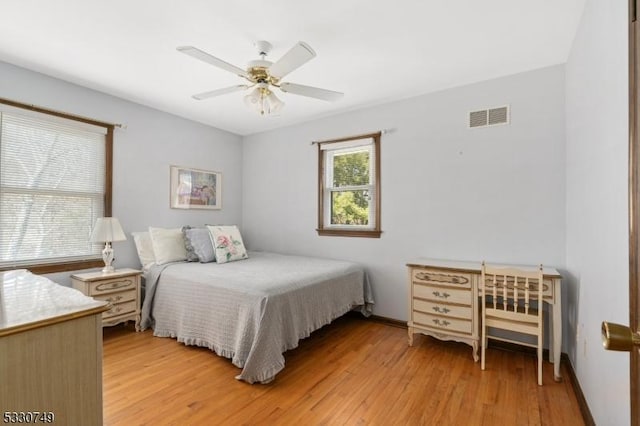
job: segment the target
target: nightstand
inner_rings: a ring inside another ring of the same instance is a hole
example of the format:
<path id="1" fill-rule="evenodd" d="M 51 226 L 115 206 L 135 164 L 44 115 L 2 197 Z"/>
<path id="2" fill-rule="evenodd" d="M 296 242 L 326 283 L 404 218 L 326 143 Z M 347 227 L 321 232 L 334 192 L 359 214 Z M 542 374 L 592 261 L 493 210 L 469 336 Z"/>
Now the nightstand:
<path id="1" fill-rule="evenodd" d="M 110 302 L 109 310 L 102 313 L 102 326 L 109 326 L 134 319 L 136 331 L 140 331 L 140 287 L 142 271 L 124 268 L 107 274 L 100 272 L 83 273 L 71 275 L 72 287 L 95 299 Z"/>

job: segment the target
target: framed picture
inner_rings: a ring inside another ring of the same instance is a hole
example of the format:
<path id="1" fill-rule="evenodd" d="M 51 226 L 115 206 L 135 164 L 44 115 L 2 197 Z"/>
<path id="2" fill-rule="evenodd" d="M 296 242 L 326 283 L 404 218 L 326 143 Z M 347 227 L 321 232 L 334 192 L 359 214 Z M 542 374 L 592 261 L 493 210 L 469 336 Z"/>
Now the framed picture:
<path id="1" fill-rule="evenodd" d="M 170 166 L 170 207 L 178 209 L 222 209 L 221 201 L 222 181 L 222 174 L 218 172 L 195 169 L 176 166 Z"/>

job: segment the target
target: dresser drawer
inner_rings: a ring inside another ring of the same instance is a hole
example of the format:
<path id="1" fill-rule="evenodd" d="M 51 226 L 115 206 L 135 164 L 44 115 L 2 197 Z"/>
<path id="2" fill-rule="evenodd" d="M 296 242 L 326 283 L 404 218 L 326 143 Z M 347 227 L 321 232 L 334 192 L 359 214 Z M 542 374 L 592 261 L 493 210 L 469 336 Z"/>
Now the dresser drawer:
<path id="1" fill-rule="evenodd" d="M 112 317 L 129 313 L 132 313 L 136 311 L 136 305 L 137 305 L 135 300 L 123 303 L 115 304 L 107 311 L 102 314 L 102 318 L 105 319 Z"/>
<path id="2" fill-rule="evenodd" d="M 440 315 L 448 317 L 452 317 L 466 319 L 472 318 L 472 310 L 470 306 L 463 306 L 417 299 L 413 299 L 413 310 L 418 311 L 423 313 Z"/>
<path id="3" fill-rule="evenodd" d="M 130 301 L 134 301 L 137 297 L 137 293 L 135 289 L 121 292 L 117 292 L 106 294 L 102 294 L 94 296 L 94 299 L 106 301 L 112 304 L 122 303 Z"/>
<path id="4" fill-rule="evenodd" d="M 452 303 L 462 304 L 471 306 L 472 299 L 471 301 L 472 294 L 471 290 L 465 289 L 456 289 L 425 285 L 413 283 L 413 297 L 423 299 L 434 301 Z"/>
<path id="5" fill-rule="evenodd" d="M 419 268 L 414 268 L 412 271 L 412 279 L 414 283 L 430 284 L 442 286 L 447 286 L 471 289 L 471 275 L 469 274 L 439 270 L 435 270 Z"/>
<path id="6" fill-rule="evenodd" d="M 428 314 L 416 311 L 413 311 L 413 324 L 420 326 L 424 326 L 430 328 L 456 332 L 460 333 L 471 334 L 472 332 L 472 325 L 471 321 L 454 318 Z"/>
<path id="7" fill-rule="evenodd" d="M 114 278 L 106 280 L 102 280 L 93 282 L 89 287 L 89 295 L 92 296 L 122 291 L 132 289 L 136 289 L 136 285 L 137 277 L 127 276 L 129 277 Z"/>

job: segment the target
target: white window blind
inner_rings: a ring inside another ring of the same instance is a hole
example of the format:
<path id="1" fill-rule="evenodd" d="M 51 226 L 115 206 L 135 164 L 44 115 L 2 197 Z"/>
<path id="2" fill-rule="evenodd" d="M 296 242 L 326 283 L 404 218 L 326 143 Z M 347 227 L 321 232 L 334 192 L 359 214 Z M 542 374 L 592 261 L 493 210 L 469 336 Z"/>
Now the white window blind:
<path id="1" fill-rule="evenodd" d="M 23 264 L 64 262 L 100 257 L 101 246 L 88 242 L 91 230 L 97 218 L 104 215 L 105 182 L 106 178 L 105 139 L 107 128 L 29 111 L 18 113 L 4 108 L 0 113 L 0 266 L 19 266 Z"/>

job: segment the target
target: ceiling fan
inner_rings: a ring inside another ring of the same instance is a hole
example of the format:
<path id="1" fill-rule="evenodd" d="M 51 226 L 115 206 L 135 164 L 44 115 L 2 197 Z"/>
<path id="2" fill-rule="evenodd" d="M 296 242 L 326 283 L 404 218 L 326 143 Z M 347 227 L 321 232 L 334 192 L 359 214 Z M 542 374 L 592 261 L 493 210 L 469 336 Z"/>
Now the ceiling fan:
<path id="1" fill-rule="evenodd" d="M 178 51 L 227 71 L 231 72 L 247 80 L 250 84 L 242 84 L 197 94 L 192 97 L 201 100 L 247 89 L 254 89 L 243 98 L 247 105 L 262 115 L 267 114 L 278 113 L 285 104 L 277 98 L 274 92 L 274 88 L 278 88 L 284 92 L 332 102 L 342 98 L 343 93 L 319 88 L 281 81 L 281 79 L 316 56 L 315 52 L 307 43 L 299 42 L 290 49 L 287 53 L 274 63 L 265 59 L 272 47 L 270 43 L 258 40 L 255 44 L 261 59 L 250 61 L 247 66 L 246 70 L 235 66 L 192 46 L 185 46 L 177 47 Z"/>

